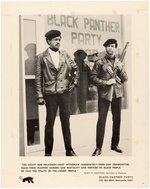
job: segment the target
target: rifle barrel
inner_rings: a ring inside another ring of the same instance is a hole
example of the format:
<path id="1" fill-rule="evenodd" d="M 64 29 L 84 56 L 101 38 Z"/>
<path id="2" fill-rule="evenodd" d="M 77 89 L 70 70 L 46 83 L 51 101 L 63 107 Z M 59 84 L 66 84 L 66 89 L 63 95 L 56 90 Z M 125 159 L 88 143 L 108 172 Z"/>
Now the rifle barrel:
<path id="1" fill-rule="evenodd" d="M 120 61 L 123 62 L 125 55 L 126 54 L 129 43 L 130 42 L 127 42 L 124 48 L 120 57 Z"/>

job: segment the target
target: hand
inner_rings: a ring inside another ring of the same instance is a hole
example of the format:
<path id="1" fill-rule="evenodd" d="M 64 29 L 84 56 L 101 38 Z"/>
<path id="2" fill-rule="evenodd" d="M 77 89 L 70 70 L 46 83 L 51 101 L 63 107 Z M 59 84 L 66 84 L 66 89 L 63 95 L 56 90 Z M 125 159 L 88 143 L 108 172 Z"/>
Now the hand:
<path id="1" fill-rule="evenodd" d="M 116 80 L 113 78 L 109 79 L 106 83 L 106 85 L 112 85 L 116 83 Z"/>
<path id="2" fill-rule="evenodd" d="M 37 101 L 38 106 L 39 105 L 43 105 L 46 104 L 44 99 L 43 98 L 39 98 Z"/>

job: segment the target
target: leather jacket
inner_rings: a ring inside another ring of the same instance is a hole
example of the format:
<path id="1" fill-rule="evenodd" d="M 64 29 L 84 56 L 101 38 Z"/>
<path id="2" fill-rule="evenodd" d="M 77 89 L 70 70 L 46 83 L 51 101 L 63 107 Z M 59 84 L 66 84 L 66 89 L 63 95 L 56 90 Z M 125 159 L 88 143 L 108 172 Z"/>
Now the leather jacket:
<path id="1" fill-rule="evenodd" d="M 98 90 L 99 97 L 103 98 L 109 101 L 112 101 L 112 98 L 117 98 L 122 97 L 123 93 L 123 83 L 128 79 L 127 75 L 125 71 L 122 71 L 118 70 L 116 74 L 117 77 L 119 77 L 121 82 L 119 84 L 116 79 L 116 84 L 110 85 L 106 85 L 106 82 L 110 79 L 112 78 L 108 72 L 104 67 L 111 66 L 111 68 L 114 72 L 115 66 L 112 65 L 114 64 L 110 64 L 109 58 L 106 54 L 104 57 L 105 58 L 98 60 L 100 61 L 95 62 L 95 64 L 91 73 L 91 77 L 90 75 L 93 84 L 97 86 Z M 115 58 L 117 58 L 116 56 Z"/>
<path id="2" fill-rule="evenodd" d="M 76 64 L 65 51 L 59 51 L 59 65 L 57 70 L 56 67 L 55 67 L 52 59 L 50 54 L 49 53 L 49 49 L 47 49 L 47 50 L 37 56 L 36 68 L 35 77 L 35 81 L 37 98 L 43 98 L 44 96 L 44 94 L 62 94 L 65 92 L 69 91 L 69 89 L 71 86 L 72 85 L 77 86 L 78 84 L 79 73 L 78 68 Z"/>

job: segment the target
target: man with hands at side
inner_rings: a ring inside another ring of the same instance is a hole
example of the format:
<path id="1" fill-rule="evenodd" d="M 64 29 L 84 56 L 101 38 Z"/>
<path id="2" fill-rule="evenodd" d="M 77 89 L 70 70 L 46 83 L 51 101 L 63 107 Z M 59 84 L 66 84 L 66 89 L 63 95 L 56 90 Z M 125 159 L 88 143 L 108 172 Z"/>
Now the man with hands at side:
<path id="1" fill-rule="evenodd" d="M 36 88 L 37 100 L 38 105 L 44 105 L 45 103 L 46 109 L 46 114 L 45 137 L 45 156 L 51 156 L 53 147 L 53 129 L 57 111 L 59 106 L 59 115 L 60 117 L 63 136 L 66 152 L 66 156 L 76 156 L 71 144 L 70 120 L 70 94 L 73 89 L 78 85 L 79 70 L 76 64 L 70 57 L 66 51 L 61 51 L 59 50 L 61 38 L 61 32 L 57 30 L 49 30 L 45 35 L 46 41 L 49 46 L 43 53 L 39 54 L 36 62 L 35 81 Z"/>

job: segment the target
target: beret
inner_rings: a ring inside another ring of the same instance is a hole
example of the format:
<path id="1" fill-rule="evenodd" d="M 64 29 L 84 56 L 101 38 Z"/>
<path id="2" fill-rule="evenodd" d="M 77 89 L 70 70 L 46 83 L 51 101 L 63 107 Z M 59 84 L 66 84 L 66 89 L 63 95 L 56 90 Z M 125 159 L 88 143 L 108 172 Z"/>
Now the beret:
<path id="1" fill-rule="evenodd" d="M 44 36 L 50 40 L 53 38 L 60 36 L 61 36 L 61 32 L 57 30 L 51 30 L 49 31 L 45 34 L 46 35 Z"/>
<path id="2" fill-rule="evenodd" d="M 73 53 L 75 54 L 73 55 L 78 55 L 76 56 L 82 55 L 87 56 L 87 54 L 84 50 L 80 49 L 79 49 Z"/>
<path id="3" fill-rule="evenodd" d="M 118 44 L 117 45 L 117 40 L 115 39 L 109 39 L 102 45 L 105 47 L 106 47 L 111 44 L 116 44 L 116 48 Z"/>

